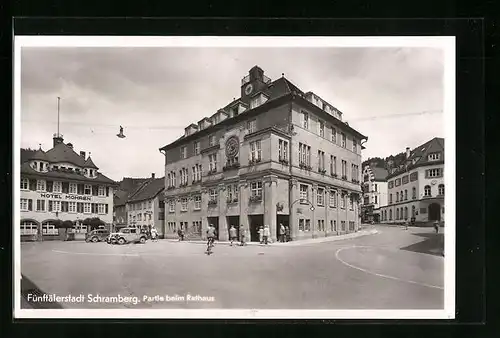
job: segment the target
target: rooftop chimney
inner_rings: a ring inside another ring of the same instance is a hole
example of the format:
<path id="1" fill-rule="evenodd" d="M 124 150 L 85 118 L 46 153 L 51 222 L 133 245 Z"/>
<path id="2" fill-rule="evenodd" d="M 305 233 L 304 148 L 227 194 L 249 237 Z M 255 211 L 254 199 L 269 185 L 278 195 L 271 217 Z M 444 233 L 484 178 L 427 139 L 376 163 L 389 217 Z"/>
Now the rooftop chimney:
<path id="1" fill-rule="evenodd" d="M 155 177 L 155 173 L 152 173 L 151 176 L 152 179 L 156 178 Z"/>
<path id="2" fill-rule="evenodd" d="M 63 135 L 59 133 L 54 133 L 53 136 L 53 144 L 54 148 L 57 144 L 59 144 L 63 143 L 64 139 L 63 141 Z"/>
<path id="3" fill-rule="evenodd" d="M 408 159 L 410 156 L 410 148 L 408 147 L 406 147 L 406 158 Z"/>
<path id="4" fill-rule="evenodd" d="M 80 156 L 84 158 L 85 160 L 86 156 L 86 152 L 84 151 L 80 151 Z"/>

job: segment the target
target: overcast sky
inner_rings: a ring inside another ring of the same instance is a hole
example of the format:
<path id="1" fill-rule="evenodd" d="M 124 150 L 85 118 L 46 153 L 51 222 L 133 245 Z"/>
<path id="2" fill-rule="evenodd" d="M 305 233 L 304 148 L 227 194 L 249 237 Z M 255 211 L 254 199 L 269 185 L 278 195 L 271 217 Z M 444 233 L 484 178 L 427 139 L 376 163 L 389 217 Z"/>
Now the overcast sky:
<path id="1" fill-rule="evenodd" d="M 214 113 L 240 95 L 240 81 L 254 65 L 259 65 L 273 81 L 282 74 L 303 91 L 313 91 L 343 112 L 344 121 L 368 137 L 362 160 L 376 156 L 383 157 L 403 151 L 408 146 L 415 147 L 436 136 L 444 137 L 443 110 L 443 86 L 444 54 L 442 50 L 427 48 L 235 48 L 125 48 L 23 47 L 21 55 L 21 146 L 49 150 L 52 146 L 52 136 L 57 130 L 57 96 L 61 97 L 60 131 L 64 136 L 64 141 L 73 143 L 75 150 L 89 152 L 102 173 L 116 181 L 124 177 L 148 177 L 154 172 L 159 177 L 164 175 L 164 157 L 158 149 L 176 139 L 184 133 L 184 127 Z M 388 115 L 417 113 L 429 110 L 434 113 L 396 117 L 383 117 Z M 124 126 L 126 138 L 116 138 L 120 125 Z"/>

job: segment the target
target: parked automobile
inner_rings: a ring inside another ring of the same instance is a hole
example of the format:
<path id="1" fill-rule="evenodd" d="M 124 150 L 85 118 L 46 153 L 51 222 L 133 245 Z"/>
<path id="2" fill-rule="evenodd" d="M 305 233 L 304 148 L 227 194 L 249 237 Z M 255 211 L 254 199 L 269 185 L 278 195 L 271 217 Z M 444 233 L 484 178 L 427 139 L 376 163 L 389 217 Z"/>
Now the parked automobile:
<path id="1" fill-rule="evenodd" d="M 110 234 L 108 230 L 104 229 L 98 229 L 88 232 L 86 235 L 85 241 L 88 242 L 96 242 L 103 241 L 107 240 L 107 239 L 109 235 Z"/>
<path id="2" fill-rule="evenodd" d="M 147 240 L 147 234 L 143 233 L 139 229 L 132 227 L 127 227 L 119 230 L 118 232 L 110 234 L 107 238 L 107 242 L 110 244 L 119 244 L 121 245 L 127 243 L 139 243 L 144 244 Z"/>

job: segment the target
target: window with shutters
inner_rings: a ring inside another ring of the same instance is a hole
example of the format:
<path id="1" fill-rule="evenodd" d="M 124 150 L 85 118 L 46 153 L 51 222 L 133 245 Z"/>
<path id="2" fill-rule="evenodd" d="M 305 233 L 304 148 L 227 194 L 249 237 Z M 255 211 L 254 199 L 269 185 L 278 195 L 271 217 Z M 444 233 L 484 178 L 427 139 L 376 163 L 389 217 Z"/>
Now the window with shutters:
<path id="1" fill-rule="evenodd" d="M 46 181 L 44 180 L 37 180 L 37 184 L 36 189 L 38 191 L 46 191 Z"/>
<path id="2" fill-rule="evenodd" d="M 28 190 L 29 188 L 29 179 L 24 178 L 22 179 L 21 180 L 21 189 L 24 190 Z"/>
<path id="3" fill-rule="evenodd" d="M 28 199 L 24 198 L 21 198 L 20 210 L 23 211 L 28 211 Z"/>
<path id="4" fill-rule="evenodd" d="M 91 213 L 91 203 L 83 203 L 83 208 L 84 206 L 83 211 L 85 213 Z"/>
<path id="5" fill-rule="evenodd" d="M 330 190 L 329 200 L 330 204 L 329 202 L 330 207 L 336 208 L 337 206 L 337 194 L 335 190 Z"/>
<path id="6" fill-rule="evenodd" d="M 302 118 L 302 127 L 307 130 L 309 129 L 309 115 L 308 113 L 303 111 L 301 114 Z"/>
<path id="7" fill-rule="evenodd" d="M 62 191 L 62 182 L 58 181 L 54 181 L 53 184 L 52 191 L 55 193 L 61 193 Z"/>
<path id="8" fill-rule="evenodd" d="M 92 186 L 88 184 L 85 184 L 84 187 L 84 195 L 92 195 Z"/>
<path id="9" fill-rule="evenodd" d="M 98 189 L 98 196 L 100 197 L 104 197 L 106 194 L 106 190 L 104 186 L 99 186 Z"/>
<path id="10" fill-rule="evenodd" d="M 46 201 L 44 200 L 39 199 L 38 201 L 37 199 L 37 206 L 36 211 L 45 211 L 45 205 Z"/>

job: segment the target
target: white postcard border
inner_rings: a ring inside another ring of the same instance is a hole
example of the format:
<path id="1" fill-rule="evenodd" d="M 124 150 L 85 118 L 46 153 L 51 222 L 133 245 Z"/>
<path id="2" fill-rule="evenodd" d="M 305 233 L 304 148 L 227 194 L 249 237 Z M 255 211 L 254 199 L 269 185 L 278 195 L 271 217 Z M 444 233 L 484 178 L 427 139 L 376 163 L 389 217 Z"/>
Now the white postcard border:
<path id="1" fill-rule="evenodd" d="M 456 70 L 455 57 L 455 37 L 450 36 L 424 37 L 254 37 L 218 37 L 214 36 L 200 37 L 186 36 L 182 37 L 110 36 L 14 36 L 14 111 L 13 128 L 14 132 L 13 167 L 13 198 L 14 290 L 14 318 L 114 318 L 211 319 L 345 319 L 455 319 L 455 313 L 455 185 L 456 171 L 455 160 L 456 141 L 455 130 L 455 74 Z M 248 48 L 259 47 L 285 48 L 366 47 L 420 47 L 439 48 L 444 51 L 444 92 L 445 146 L 445 180 L 446 184 L 445 207 L 446 234 L 445 239 L 445 283 L 444 310 L 386 310 L 364 309 L 360 310 L 270 309 L 129 309 L 56 309 L 52 310 L 38 309 L 21 309 L 21 286 L 20 227 L 20 206 L 18 202 L 20 198 L 20 175 L 21 115 L 21 49 L 24 47 L 218 47 Z"/>

